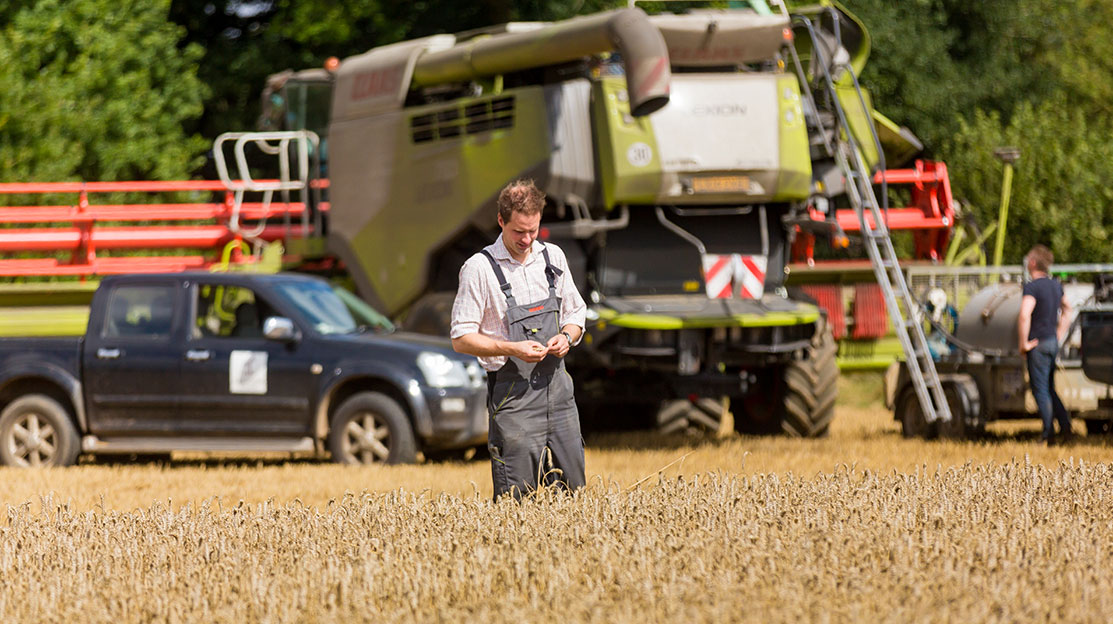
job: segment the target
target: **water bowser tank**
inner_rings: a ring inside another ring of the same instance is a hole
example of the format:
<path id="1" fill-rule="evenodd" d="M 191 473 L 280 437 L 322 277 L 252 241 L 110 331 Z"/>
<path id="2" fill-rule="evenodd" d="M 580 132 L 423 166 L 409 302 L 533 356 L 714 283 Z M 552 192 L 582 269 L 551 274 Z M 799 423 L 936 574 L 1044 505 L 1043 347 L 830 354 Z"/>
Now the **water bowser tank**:
<path id="1" fill-rule="evenodd" d="M 960 313 L 956 333 L 958 339 L 979 349 L 1002 350 L 1016 354 L 1018 350 L 1018 318 L 1022 296 L 1022 285 L 1014 282 L 1005 282 L 989 286 L 976 293 L 968 302 Z M 1080 306 L 1089 299 L 1093 292 L 1093 285 L 1069 283 L 1063 285 L 1064 294 L 1072 308 L 1072 315 L 1076 315 Z M 1068 339 L 1074 348 L 1078 347 L 1079 337 L 1077 329 Z"/>
<path id="2" fill-rule="evenodd" d="M 1017 351 L 1018 321 L 1022 291 L 1022 286 L 1018 283 L 999 283 L 987 287 L 976 293 L 966 304 L 960 313 L 956 332 L 956 337 L 961 341 L 981 350 L 994 350 Z"/>

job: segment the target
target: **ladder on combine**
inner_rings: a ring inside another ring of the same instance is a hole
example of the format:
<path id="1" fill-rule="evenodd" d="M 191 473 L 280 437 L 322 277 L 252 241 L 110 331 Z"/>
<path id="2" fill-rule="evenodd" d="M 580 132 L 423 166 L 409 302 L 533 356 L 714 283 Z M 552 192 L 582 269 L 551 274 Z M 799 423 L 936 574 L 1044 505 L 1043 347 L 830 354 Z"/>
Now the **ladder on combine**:
<path id="1" fill-rule="evenodd" d="M 919 307 L 913 299 L 895 253 L 883 211 L 887 213 L 887 187 L 882 177 L 882 197 L 886 205 L 880 207 L 873 186 L 873 177 L 837 92 L 833 71 L 843 71 L 850 77 L 862 111 L 868 111 L 853 69 L 848 62 L 830 63 L 826 49 L 830 43 L 821 39 L 811 19 L 798 15 L 793 17 L 793 25 L 802 27 L 811 37 L 813 74 L 817 74 L 818 89 L 831 120 L 824 125 L 808 80 L 794 47 L 789 47 L 804 95 L 819 127 L 825 126 L 834 130 L 829 137 L 824 134 L 824 148 L 833 158 L 846 183 L 846 195 L 858 219 L 862 237 L 896 334 L 903 350 L 910 377 L 927 424 L 950 423 L 952 417 L 943 388 L 928 347 Z M 881 170 L 885 169 L 882 148 L 872 124 L 867 124 L 877 151 Z M 830 14 L 835 23 L 835 46 L 839 46 L 837 16 L 832 10 Z"/>

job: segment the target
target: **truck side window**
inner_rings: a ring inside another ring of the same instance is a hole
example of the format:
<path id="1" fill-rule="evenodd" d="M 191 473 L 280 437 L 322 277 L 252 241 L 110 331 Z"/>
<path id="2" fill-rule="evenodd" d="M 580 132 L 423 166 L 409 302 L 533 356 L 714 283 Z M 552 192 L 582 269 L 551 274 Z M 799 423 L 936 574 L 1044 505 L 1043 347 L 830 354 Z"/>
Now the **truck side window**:
<path id="1" fill-rule="evenodd" d="M 173 298 L 175 289 L 171 286 L 141 285 L 115 287 L 110 296 L 107 316 L 103 332 L 103 337 L 157 337 L 169 335 L 174 317 Z"/>
<path id="2" fill-rule="evenodd" d="M 209 337 L 262 338 L 262 321 L 270 308 L 249 289 L 236 286 L 210 285 L 201 284 L 198 288 L 197 313 L 192 332 L 194 338 Z"/>

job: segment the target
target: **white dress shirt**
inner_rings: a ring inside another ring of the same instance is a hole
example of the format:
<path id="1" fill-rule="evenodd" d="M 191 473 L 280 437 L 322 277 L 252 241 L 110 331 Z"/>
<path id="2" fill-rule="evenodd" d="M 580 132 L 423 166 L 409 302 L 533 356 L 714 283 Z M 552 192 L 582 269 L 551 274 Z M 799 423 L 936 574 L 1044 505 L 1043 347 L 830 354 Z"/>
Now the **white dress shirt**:
<path id="1" fill-rule="evenodd" d="M 496 241 L 484 249 L 493 256 L 502 270 L 517 304 L 522 305 L 537 302 L 548 297 L 549 289 L 542 250 L 547 248 L 552 265 L 562 271 L 556 282 L 556 293 L 561 299 L 560 326 L 575 325 L 583 329 L 586 321 L 586 304 L 576 288 L 570 273 L 565 253 L 556 245 L 535 240 L 530 252 L 521 264 L 512 257 L 506 247 L 500 234 Z M 465 262 L 459 273 L 459 289 L 452 308 L 450 337 L 454 339 L 476 332 L 495 340 L 506 340 L 510 337 L 507 316 L 508 303 L 488 259 L 479 252 Z M 479 357 L 480 364 L 488 371 L 496 371 L 506 363 L 507 356 Z"/>

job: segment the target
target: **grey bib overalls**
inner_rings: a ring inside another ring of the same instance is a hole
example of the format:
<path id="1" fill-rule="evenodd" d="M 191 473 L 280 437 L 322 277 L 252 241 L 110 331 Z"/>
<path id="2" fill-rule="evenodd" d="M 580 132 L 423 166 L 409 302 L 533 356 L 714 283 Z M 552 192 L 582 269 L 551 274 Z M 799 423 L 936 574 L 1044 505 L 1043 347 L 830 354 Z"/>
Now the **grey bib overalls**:
<path id="1" fill-rule="evenodd" d="M 576 489 L 585 486 L 584 450 L 572 381 L 562 359 L 549 355 L 540 362 L 531 364 L 512 356 L 499 371 L 488 372 L 489 442 L 495 499 L 508 492 L 518 498 L 540 484 Z M 551 264 L 547 248 L 543 248 L 549 291 L 547 299 L 518 306 L 511 292 L 511 287 L 497 262 L 485 249 L 481 252 L 488 258 L 508 303 L 509 341 L 534 340 L 544 345 L 561 331 L 559 321 L 561 301 L 556 292 L 556 279 L 562 272 Z"/>

